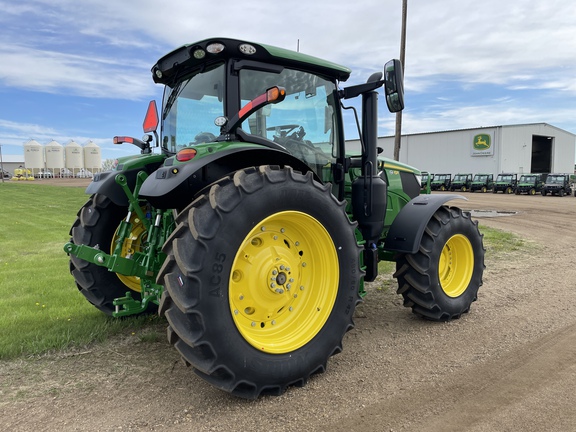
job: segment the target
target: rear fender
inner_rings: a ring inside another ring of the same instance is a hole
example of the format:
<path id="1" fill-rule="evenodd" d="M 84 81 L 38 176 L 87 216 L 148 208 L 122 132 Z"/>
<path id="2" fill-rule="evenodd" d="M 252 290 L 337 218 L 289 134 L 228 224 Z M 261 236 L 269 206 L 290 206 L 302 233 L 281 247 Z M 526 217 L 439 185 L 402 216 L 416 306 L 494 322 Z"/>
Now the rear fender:
<path id="1" fill-rule="evenodd" d="M 267 165 L 290 166 L 297 171 L 304 173 L 311 171 L 310 167 L 300 160 L 283 151 L 263 147 L 253 148 L 240 147 L 238 148 L 230 148 L 184 163 L 174 163 L 174 159 L 170 158 L 152 175 L 145 180 L 139 192 L 139 197 L 147 200 L 153 206 L 160 209 L 181 209 L 188 205 L 199 191 L 218 180 L 240 169 L 254 166 Z M 321 181 L 315 173 L 315 180 Z"/>
<path id="2" fill-rule="evenodd" d="M 125 175 L 128 187 L 132 190 L 135 188 L 137 174 L 141 171 L 145 171 L 149 175 L 155 171 L 161 165 L 165 158 L 165 155 L 148 155 L 150 156 L 139 157 L 119 165 L 116 170 L 103 172 L 95 174 L 92 181 L 86 189 L 86 193 L 91 195 L 97 193 L 106 196 L 117 205 L 122 206 L 129 206 L 128 198 L 121 187 L 116 181 L 116 176 L 119 174 Z"/>
<path id="3" fill-rule="evenodd" d="M 417 252 L 425 229 L 429 221 L 437 210 L 448 201 L 455 199 L 468 199 L 460 195 L 448 194 L 432 194 L 430 195 L 420 195 L 408 202 L 397 215 L 392 224 L 385 241 L 384 249 L 388 251 L 398 252 L 412 254 Z"/>

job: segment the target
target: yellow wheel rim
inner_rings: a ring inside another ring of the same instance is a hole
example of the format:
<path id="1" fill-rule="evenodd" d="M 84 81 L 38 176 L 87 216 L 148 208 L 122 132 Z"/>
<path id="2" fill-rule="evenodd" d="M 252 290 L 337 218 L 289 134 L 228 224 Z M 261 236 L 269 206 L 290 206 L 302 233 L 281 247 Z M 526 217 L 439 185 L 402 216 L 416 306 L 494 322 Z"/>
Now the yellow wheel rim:
<path id="1" fill-rule="evenodd" d="M 246 341 L 259 350 L 276 354 L 289 353 L 305 345 L 323 328 L 333 308 L 337 294 L 339 281 L 339 261 L 332 238 L 320 222 L 307 214 L 295 211 L 278 212 L 263 220 L 252 229 L 240 246 L 232 265 L 229 286 L 229 300 L 232 316 L 236 326 Z"/>
<path id="2" fill-rule="evenodd" d="M 474 254 L 472 246 L 468 238 L 461 234 L 456 234 L 449 239 L 444 246 L 439 259 L 439 278 L 442 289 L 447 296 L 455 298 L 465 292 L 471 280 L 474 267 Z"/>
<path id="3" fill-rule="evenodd" d="M 132 229 L 129 236 L 124 241 L 121 251 L 121 257 L 128 257 L 132 255 L 136 252 L 142 252 L 144 242 L 147 235 L 147 231 L 143 223 L 134 211 L 130 219 Z M 130 289 L 137 292 L 141 292 L 141 281 L 140 277 L 134 276 L 129 276 L 116 273 L 121 282 Z M 118 228 L 117 228 L 112 240 L 110 247 L 110 253 L 112 254 L 116 246 L 116 242 L 118 238 Z"/>

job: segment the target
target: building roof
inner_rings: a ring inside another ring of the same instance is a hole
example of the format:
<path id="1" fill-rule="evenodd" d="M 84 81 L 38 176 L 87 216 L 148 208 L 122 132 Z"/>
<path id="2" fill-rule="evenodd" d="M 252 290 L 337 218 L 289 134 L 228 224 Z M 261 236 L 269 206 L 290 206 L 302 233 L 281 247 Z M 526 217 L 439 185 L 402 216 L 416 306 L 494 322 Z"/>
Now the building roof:
<path id="1" fill-rule="evenodd" d="M 573 136 L 576 137 L 576 134 L 546 123 L 544 121 L 539 123 L 530 123 L 520 124 L 502 125 L 482 126 L 474 127 L 448 130 L 434 131 L 411 133 L 402 133 L 402 136 L 407 136 L 422 135 L 443 133 L 450 132 L 454 132 L 472 130 L 484 129 L 505 128 L 517 127 L 534 126 L 543 126 L 550 127 Z M 393 136 L 386 136 L 388 137 L 394 137 Z"/>

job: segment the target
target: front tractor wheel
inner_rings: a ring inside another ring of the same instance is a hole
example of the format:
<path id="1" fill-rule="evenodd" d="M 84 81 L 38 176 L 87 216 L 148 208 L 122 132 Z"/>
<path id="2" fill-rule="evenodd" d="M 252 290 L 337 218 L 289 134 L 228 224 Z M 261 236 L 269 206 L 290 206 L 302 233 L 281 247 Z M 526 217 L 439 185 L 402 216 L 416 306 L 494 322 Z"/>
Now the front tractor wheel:
<path id="1" fill-rule="evenodd" d="M 446 321 L 457 318 L 469 311 L 471 303 L 477 299 L 477 292 L 481 285 L 484 268 L 484 249 L 481 235 L 476 222 L 471 220 L 469 213 L 464 213 L 458 208 L 449 208 L 444 206 L 438 209 L 427 225 L 418 251 L 414 254 L 401 254 L 397 260 L 397 269 L 394 275 L 398 281 L 398 293 L 404 297 L 404 306 L 412 308 L 415 314 L 431 320 Z"/>
<path id="2" fill-rule="evenodd" d="M 340 352 L 344 333 L 353 327 L 352 314 L 360 299 L 358 291 L 362 274 L 359 264 L 360 249 L 355 238 L 355 226 L 347 217 L 344 204 L 333 198 L 329 186 L 315 182 L 311 174 L 303 175 L 290 170 L 266 166 L 241 171 L 219 181 L 179 214 L 176 229 L 165 245 L 167 259 L 157 280 L 167 287 L 160 305 L 169 323 L 169 340 L 200 377 L 217 387 L 240 397 L 255 398 L 263 394 L 281 395 L 290 385 L 303 386 L 312 374 L 324 371 L 329 357 Z"/>
<path id="3" fill-rule="evenodd" d="M 135 300 L 141 300 L 140 278 L 121 275 L 111 272 L 106 268 L 83 260 L 70 254 L 70 271 L 75 280 L 77 287 L 90 303 L 103 312 L 111 316 L 116 307 L 112 303 L 114 299 L 125 296 L 126 292 L 130 292 Z M 90 199 L 80 210 L 70 232 L 73 244 L 97 247 L 107 253 L 111 253 L 116 245 L 117 235 L 117 230 L 122 219 L 126 217 L 129 208 L 116 205 L 108 198 L 103 195 L 95 194 Z M 146 230 L 134 212 L 131 217 L 132 229 L 129 238 L 123 242 L 121 256 L 125 256 L 141 250 L 146 234 Z"/>

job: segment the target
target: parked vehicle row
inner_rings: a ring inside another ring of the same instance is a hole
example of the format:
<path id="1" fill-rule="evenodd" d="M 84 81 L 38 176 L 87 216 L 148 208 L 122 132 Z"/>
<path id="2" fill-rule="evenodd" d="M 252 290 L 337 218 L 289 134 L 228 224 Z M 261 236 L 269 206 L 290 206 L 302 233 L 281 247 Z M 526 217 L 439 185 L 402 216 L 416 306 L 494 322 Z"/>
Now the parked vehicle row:
<path id="1" fill-rule="evenodd" d="M 571 175 L 566 173 L 529 173 L 525 174 L 509 173 L 500 173 L 495 177 L 490 173 L 478 173 L 474 175 L 470 173 L 459 173 L 454 175 L 448 174 L 434 174 L 423 172 L 421 188 L 425 190 L 429 185 L 431 191 L 443 191 L 478 192 L 485 193 L 490 191 L 495 194 L 499 192 L 506 194 L 521 194 L 534 195 L 538 193 L 544 196 L 549 195 L 565 196 L 573 194 L 576 198 L 576 189 L 571 186 Z"/>
<path id="2" fill-rule="evenodd" d="M 91 171 L 83 168 L 75 172 L 71 171 L 70 169 L 64 168 L 52 171 L 50 170 L 41 169 L 36 173 L 31 170 L 23 167 L 20 167 L 16 169 L 15 168 L 13 176 L 10 172 L 3 170 L 2 175 L 4 179 L 21 180 L 46 179 L 57 178 L 92 178 L 93 174 Z"/>

